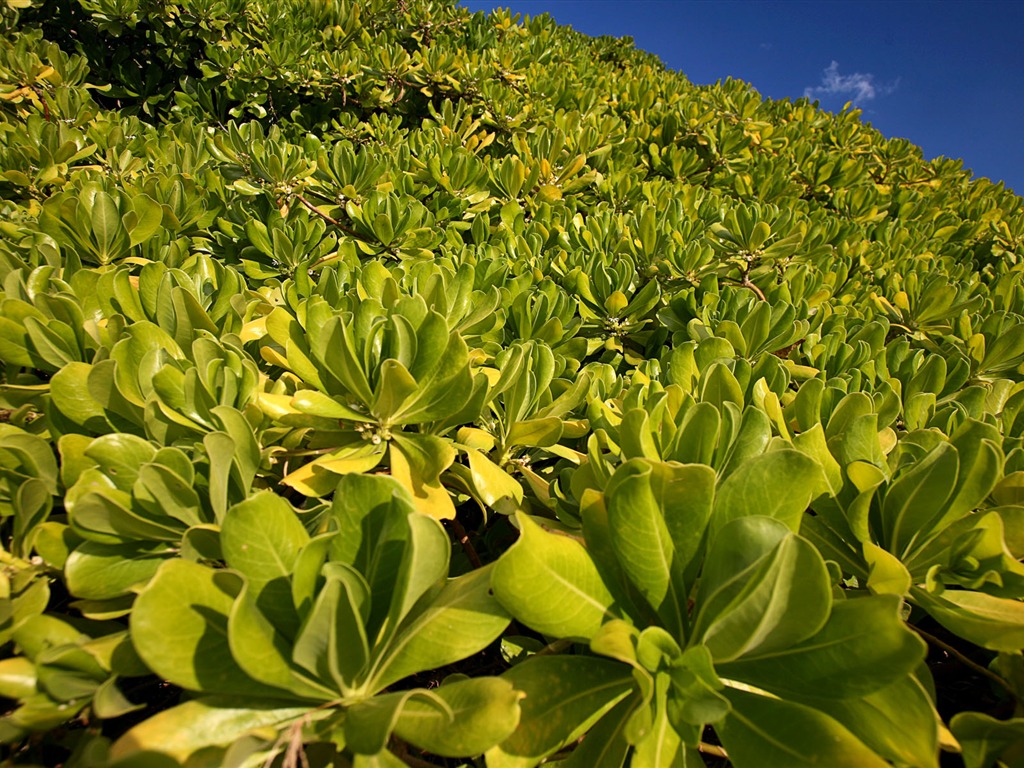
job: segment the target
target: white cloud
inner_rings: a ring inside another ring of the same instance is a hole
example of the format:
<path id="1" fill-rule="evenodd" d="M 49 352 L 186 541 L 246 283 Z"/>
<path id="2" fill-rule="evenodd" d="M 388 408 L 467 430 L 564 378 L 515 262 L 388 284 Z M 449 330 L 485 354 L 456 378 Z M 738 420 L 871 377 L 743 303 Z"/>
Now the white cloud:
<path id="1" fill-rule="evenodd" d="M 824 96 L 847 95 L 854 103 L 872 100 L 878 96 L 892 93 L 896 87 L 896 83 L 888 85 L 880 85 L 875 82 L 874 75 L 861 73 L 845 74 L 840 74 L 838 62 L 833 60 L 830 65 L 822 73 L 821 85 L 807 87 L 804 92 L 804 96 L 811 99 Z"/>

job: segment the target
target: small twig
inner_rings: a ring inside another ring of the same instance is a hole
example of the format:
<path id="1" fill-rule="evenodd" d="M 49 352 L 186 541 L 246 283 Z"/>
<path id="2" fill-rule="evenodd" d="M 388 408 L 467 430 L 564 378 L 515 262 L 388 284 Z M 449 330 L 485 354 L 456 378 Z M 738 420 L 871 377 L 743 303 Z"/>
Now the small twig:
<path id="1" fill-rule="evenodd" d="M 407 743 L 393 738 L 392 751 L 394 755 L 411 768 L 440 768 L 437 764 L 422 759 L 410 754 Z"/>
<path id="2" fill-rule="evenodd" d="M 753 291 L 762 302 L 767 300 L 764 294 L 759 287 L 750 280 L 748 275 L 744 274 L 741 285 Z"/>
<path id="3" fill-rule="evenodd" d="M 574 643 L 571 639 L 561 638 L 550 643 L 533 655 L 535 656 L 554 655 L 569 647 Z"/>
<path id="4" fill-rule="evenodd" d="M 326 221 L 346 233 L 358 239 L 365 240 L 361 235 L 332 217 L 324 213 L 311 204 L 302 194 L 295 194 L 295 196 L 306 208 Z"/>
<path id="5" fill-rule="evenodd" d="M 40 89 L 33 85 L 33 88 L 42 105 L 44 119 L 48 122 L 52 122 L 50 110 L 44 94 L 46 93 L 42 93 Z"/>
<path id="6" fill-rule="evenodd" d="M 478 568 L 482 567 L 482 563 L 465 529 L 457 519 L 453 518 L 447 521 L 451 525 L 452 530 L 463 549 L 473 567 Z"/>
<path id="7" fill-rule="evenodd" d="M 401 758 L 404 763 L 412 768 L 439 768 L 438 764 L 423 760 L 407 753 Z"/>
<path id="8" fill-rule="evenodd" d="M 729 759 L 727 752 L 722 747 L 705 743 L 706 742 L 699 742 L 698 747 L 698 751 L 704 754 L 708 754 L 723 759 Z"/>
<path id="9" fill-rule="evenodd" d="M 292 457 L 313 456 L 321 456 L 337 450 L 336 445 L 318 449 L 297 449 L 291 450 L 285 449 L 275 452 L 275 456 L 290 458 Z"/>
<path id="10" fill-rule="evenodd" d="M 978 674 L 985 677 L 994 682 L 1016 698 L 1016 693 L 1006 680 L 971 659 L 953 646 L 936 637 L 916 626 L 910 625 L 912 629 L 928 642 L 942 649 L 954 657 L 961 663 Z"/>

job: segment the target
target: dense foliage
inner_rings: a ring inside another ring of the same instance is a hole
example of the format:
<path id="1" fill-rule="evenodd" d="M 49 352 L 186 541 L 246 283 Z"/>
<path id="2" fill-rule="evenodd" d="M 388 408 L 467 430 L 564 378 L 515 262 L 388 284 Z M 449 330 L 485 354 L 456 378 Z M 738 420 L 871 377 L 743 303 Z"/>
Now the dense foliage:
<path id="1" fill-rule="evenodd" d="M 913 766 L 987 768 L 1024 761 L 1024 214 L 1020 198 L 944 159 L 926 162 L 909 142 L 885 139 L 850 109 L 830 115 L 807 101 L 766 101 L 741 81 L 698 88 L 625 40 L 586 38 L 543 17 L 472 14 L 448 2 L 409 0 L 4 0 L 0 12 L 0 690 L 7 703 L 0 725 L 7 764 L 77 766 L 288 766 L 687 767 Z"/>

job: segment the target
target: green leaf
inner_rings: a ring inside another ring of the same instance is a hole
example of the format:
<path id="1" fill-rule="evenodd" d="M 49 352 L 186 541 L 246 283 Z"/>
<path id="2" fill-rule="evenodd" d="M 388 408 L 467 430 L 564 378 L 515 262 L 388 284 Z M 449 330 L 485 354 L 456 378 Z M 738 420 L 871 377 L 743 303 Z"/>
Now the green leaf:
<path id="1" fill-rule="evenodd" d="M 417 382 L 401 362 L 394 360 L 385 360 L 380 363 L 377 385 L 371 411 L 376 420 L 384 424 L 403 423 L 404 407 L 417 391 Z"/>
<path id="2" fill-rule="evenodd" d="M 959 466 L 958 452 L 949 443 L 942 443 L 924 459 L 915 463 L 909 470 L 901 474 L 887 489 L 882 506 L 882 514 L 889 550 L 903 559 L 912 550 L 918 538 L 927 538 L 932 532 L 955 488 Z"/>
<path id="3" fill-rule="evenodd" d="M 105 544 L 87 541 L 76 548 L 69 556 L 65 564 L 65 576 L 69 592 L 76 597 L 92 600 L 106 600 L 130 593 L 132 589 L 145 584 L 154 576 L 160 566 L 172 553 L 166 546 L 158 544 Z"/>
<path id="4" fill-rule="evenodd" d="M 291 580 L 292 599 L 296 609 L 301 617 L 306 617 L 323 582 L 322 569 L 335 533 L 329 532 L 313 537 L 302 550 L 296 559 Z"/>
<path id="5" fill-rule="evenodd" d="M 368 639 L 376 638 L 395 605 L 408 606 L 411 596 L 406 593 L 408 574 L 414 560 L 406 556 L 412 534 L 409 519 L 416 514 L 408 493 L 393 479 L 381 476 L 347 475 L 340 482 L 332 504 L 332 514 L 338 526 L 338 534 L 330 543 L 329 560 L 350 565 L 366 580 L 370 594 L 370 613 L 366 621 Z M 447 558 L 420 561 L 420 567 L 428 566 L 436 584 L 447 572 Z M 417 577 L 419 595 L 426 588 L 422 582 L 431 580 Z"/>
<path id="6" fill-rule="evenodd" d="M 971 419 L 966 421 L 952 436 L 951 440 L 959 455 L 961 466 L 956 487 L 948 504 L 941 522 L 947 523 L 960 518 L 982 504 L 1003 475 L 1003 453 L 999 446 L 1001 439 L 1000 433 L 993 425 Z"/>
<path id="7" fill-rule="evenodd" d="M 712 538 L 729 521 L 752 515 L 767 516 L 781 521 L 794 532 L 798 531 L 804 514 L 811 501 L 827 490 L 827 483 L 819 463 L 797 450 L 783 449 L 756 456 L 742 463 L 718 488 L 711 523 Z"/>
<path id="8" fill-rule="evenodd" d="M 313 607 L 298 631 L 295 641 L 292 657 L 296 664 L 303 668 L 322 684 L 328 685 L 343 695 L 349 695 L 361 682 L 370 658 L 370 648 L 362 610 L 366 596 L 367 588 L 361 577 L 350 568 L 339 564 L 330 564 L 325 570 L 326 581 Z"/>
<path id="9" fill-rule="evenodd" d="M 386 750 L 384 750 L 374 755 L 368 755 L 360 753 L 355 754 L 355 758 L 352 764 L 352 768 L 406 768 L 407 763 Z"/>
<path id="10" fill-rule="evenodd" d="M 836 721 L 819 711 L 800 704 L 727 688 L 723 692 L 733 706 L 730 713 L 716 728 L 734 768 L 850 768 L 885 768 L 888 764 Z"/>
<path id="11" fill-rule="evenodd" d="M 510 428 L 506 442 L 508 446 L 547 447 L 553 445 L 561 438 L 563 428 L 561 419 L 550 417 L 548 418 L 539 418 L 515 422 Z"/>
<path id="12" fill-rule="evenodd" d="M 918 587 L 913 587 L 910 594 L 912 601 L 918 604 L 942 625 L 959 636 L 982 647 L 1001 652 L 1016 653 L 1024 646 L 1024 603 L 1017 600 L 992 596 L 981 592 L 962 590 L 947 590 L 940 595 L 934 595 Z"/>
<path id="13" fill-rule="evenodd" d="M 985 714 L 976 712 L 961 712 L 952 718 L 951 729 L 961 746 L 965 768 L 991 768 L 998 761 L 1000 765 L 1013 766 L 1020 765 L 1024 755 L 1024 718 L 1014 718 L 1004 721 L 997 720 Z"/>
<path id="14" fill-rule="evenodd" d="M 695 554 L 710 516 L 715 474 L 709 467 L 655 464 L 642 460 L 634 459 L 619 467 L 606 488 L 608 519 L 612 544 L 622 569 L 662 619 L 663 625 L 679 637 L 686 637 L 688 589 L 684 572 Z"/>
<path id="15" fill-rule="evenodd" d="M 630 721 L 640 703 L 639 697 L 635 695 L 621 700 L 596 723 L 567 759 L 558 763 L 558 768 L 622 768 L 630 745 L 626 735 Z"/>
<path id="16" fill-rule="evenodd" d="M 93 368 L 90 364 L 71 362 L 51 377 L 50 385 L 52 401 L 61 414 L 77 426 L 89 428 L 94 434 L 111 430 L 105 415 L 103 405 L 94 398 L 90 392 L 87 382 Z"/>
<path id="17" fill-rule="evenodd" d="M 912 584 L 912 578 L 910 573 L 902 562 L 890 553 L 872 542 L 863 542 L 864 557 L 869 569 L 867 584 L 868 589 L 875 594 L 890 594 L 900 596 L 907 594 Z"/>
<path id="18" fill-rule="evenodd" d="M 842 698 L 861 697 L 895 683 L 912 672 L 924 659 L 927 649 L 923 641 L 906 627 L 899 614 L 901 599 L 892 595 L 836 601 L 825 626 L 813 636 L 799 643 L 767 653 L 752 653 L 734 662 L 717 665 L 721 676 L 743 681 L 781 696 L 814 696 L 820 698 Z"/>
<path id="19" fill-rule="evenodd" d="M 694 746 L 695 730 L 699 731 L 706 724 L 719 722 L 727 715 L 730 708 L 729 702 L 720 692 L 724 686 L 714 669 L 713 660 L 710 653 L 706 647 L 698 645 L 690 648 L 669 668 L 667 676 L 672 684 L 667 692 L 665 705 L 666 713 L 675 724 L 679 733 L 684 736 L 690 734 L 689 742 Z"/>
<path id="20" fill-rule="evenodd" d="M 520 512 L 515 517 L 521 529 L 520 538 L 498 560 L 493 571 L 491 583 L 496 597 L 513 616 L 536 631 L 551 636 L 587 641 L 595 634 L 605 620 L 614 616 L 612 596 L 602 581 L 592 560 L 583 545 L 573 538 L 545 530 L 528 516 Z"/>
<path id="21" fill-rule="evenodd" d="M 0 660 L 0 694 L 6 698 L 15 700 L 24 699 L 36 693 L 37 676 L 35 666 L 30 660 L 22 656 L 13 656 Z"/>
<path id="22" fill-rule="evenodd" d="M 823 712 L 838 721 L 874 751 L 897 764 L 934 768 L 938 768 L 939 732 L 940 721 L 928 692 L 915 677 L 908 676 L 894 684 L 863 696 L 847 699 L 802 697 L 798 700 Z"/>
<path id="23" fill-rule="evenodd" d="M 159 463 L 151 463 L 140 467 L 139 476 L 132 490 L 135 506 L 151 520 L 173 526 L 175 521 L 189 527 L 205 523 L 198 496 L 193 488 L 194 480 L 190 464 L 186 479 L 174 469 Z"/>
<path id="24" fill-rule="evenodd" d="M 137 766 L 152 764 L 163 767 L 161 763 L 149 762 L 160 756 L 166 756 L 182 764 L 198 751 L 213 747 L 224 747 L 238 740 L 247 733 L 268 728 L 280 729 L 308 712 L 308 707 L 282 707 L 278 704 L 224 697 L 209 697 L 189 701 L 158 713 L 130 729 L 110 747 L 110 762 L 131 761 Z"/>
<path id="25" fill-rule="evenodd" d="M 313 338 L 310 345 L 317 359 L 363 404 L 368 406 L 373 400 L 373 394 L 368 380 L 354 343 L 352 330 L 342 317 L 335 317 L 321 328 L 313 330 Z M 291 329 L 301 333 L 301 327 Z"/>
<path id="26" fill-rule="evenodd" d="M 434 706 L 445 712 L 447 707 L 435 698 L 432 692 L 421 688 L 389 694 L 378 695 L 353 702 L 346 710 L 344 729 L 346 747 L 357 754 L 373 755 L 382 753 L 392 734 L 396 721 L 403 706 L 411 699 L 418 697 L 425 699 L 429 706 Z"/>
<path id="27" fill-rule="evenodd" d="M 133 247 L 144 242 L 157 233 L 161 227 L 163 219 L 163 207 L 147 194 L 139 194 L 134 197 L 132 201 L 135 219 L 130 229 L 130 246 Z"/>
<path id="28" fill-rule="evenodd" d="M 396 735 L 412 744 L 442 757 L 467 757 L 481 754 L 512 734 L 520 720 L 520 701 L 522 694 L 506 678 L 482 677 L 443 684 L 430 692 L 446 705 L 446 711 L 417 698 L 410 698 L 402 708 L 394 728 Z"/>
<path id="29" fill-rule="evenodd" d="M 392 634 L 421 598 L 432 589 L 443 583 L 448 572 L 451 543 L 442 526 L 435 520 L 422 515 L 414 514 L 407 517 L 408 538 L 395 586 L 391 598 L 384 632 L 378 635 L 378 642 L 382 642 Z"/>
<path id="30" fill-rule="evenodd" d="M 334 699 L 337 694 L 329 687 L 317 684 L 306 675 L 301 674 L 289 663 L 292 649 L 290 640 L 261 613 L 246 584 L 233 604 L 228 622 L 228 638 L 233 658 L 253 679 L 273 687 L 291 691 L 296 697 L 324 701 Z"/>
<path id="31" fill-rule="evenodd" d="M 253 680 L 233 659 L 227 637 L 228 615 L 240 586 L 238 577 L 230 573 L 211 569 L 193 562 L 175 559 L 165 562 L 135 602 L 130 623 L 133 642 L 140 657 L 157 674 L 179 686 L 195 691 L 258 697 L 276 697 L 281 692 Z"/>
<path id="32" fill-rule="evenodd" d="M 525 695 L 521 703 L 522 715 L 519 726 L 514 733 L 487 753 L 488 768 L 533 768 L 545 757 L 572 743 L 588 730 L 592 724 L 635 687 L 630 667 L 613 661 L 576 656 L 535 656 L 515 666 L 502 676 Z"/>
<path id="33" fill-rule="evenodd" d="M 293 396 L 290 402 L 293 407 L 302 413 L 328 419 L 348 420 L 360 423 L 364 423 L 370 420 L 369 416 L 358 411 L 319 391 L 307 389 L 301 389 Z"/>
<path id="34" fill-rule="evenodd" d="M 112 719 L 131 712 L 143 709 L 146 704 L 134 704 L 128 700 L 118 687 L 116 677 L 110 677 L 98 686 L 92 698 L 91 707 L 98 717 L 104 719 Z"/>
<path id="35" fill-rule="evenodd" d="M 510 618 L 491 593 L 490 585 L 492 566 L 486 566 L 449 581 L 418 610 L 409 615 L 389 641 L 385 652 L 375 663 L 369 678 L 372 688 L 382 689 L 410 675 L 444 666 L 469 657 L 486 647 L 508 626 Z"/>
<path id="36" fill-rule="evenodd" d="M 148 462 L 152 461 L 156 453 L 156 449 L 148 441 L 130 434 L 109 434 L 95 439 L 85 451 L 85 455 L 98 464 L 101 471 L 111 479 L 117 489 L 129 492 L 138 478 L 141 467 Z"/>
<path id="37" fill-rule="evenodd" d="M 684 768 L 683 746 L 681 737 L 672 724 L 666 703 L 668 690 L 671 682 L 667 675 L 660 675 L 655 678 L 655 691 L 653 703 L 653 717 L 649 727 L 636 742 L 630 764 L 631 768 Z"/>
<path id="38" fill-rule="evenodd" d="M 721 530 L 707 557 L 705 581 L 698 599 L 699 611 L 694 633 L 708 648 L 718 663 L 734 660 L 745 655 L 758 656 L 780 651 L 811 637 L 825 625 L 831 609 L 831 583 L 823 560 L 812 544 L 788 532 L 765 554 L 760 553 L 777 531 L 765 530 L 765 523 L 778 523 L 770 518 L 749 517 L 737 519 Z"/>
<path id="39" fill-rule="evenodd" d="M 246 221 L 245 228 L 245 233 L 252 245 L 264 255 L 268 257 L 274 257 L 274 250 L 268 232 L 266 224 L 254 218 L 250 218 Z"/>
<path id="40" fill-rule="evenodd" d="M 272 492 L 262 492 L 230 508 L 225 515 L 221 532 L 221 546 L 226 563 L 246 577 L 249 593 L 261 612 L 286 636 L 293 637 L 298 618 L 292 601 L 290 578 L 300 551 L 310 541 L 309 536 L 290 504 Z"/>
<path id="41" fill-rule="evenodd" d="M 793 444 L 796 449 L 813 459 L 821 466 L 828 486 L 828 493 L 833 496 L 839 495 L 843 485 L 843 474 L 840 465 L 832 455 L 828 448 L 823 427 L 819 421 L 809 429 L 805 430 L 793 438 Z"/>
<path id="42" fill-rule="evenodd" d="M 112 247 L 121 227 L 121 223 L 117 205 L 112 197 L 107 192 L 99 191 L 94 195 L 92 210 L 92 230 L 97 242 L 100 265 L 108 263 L 115 254 Z"/>
<path id="43" fill-rule="evenodd" d="M 724 363 L 714 362 L 704 373 L 704 380 L 700 394 L 700 400 L 722 410 L 725 403 L 730 402 L 742 409 L 744 403 L 743 392 L 735 376 Z"/>

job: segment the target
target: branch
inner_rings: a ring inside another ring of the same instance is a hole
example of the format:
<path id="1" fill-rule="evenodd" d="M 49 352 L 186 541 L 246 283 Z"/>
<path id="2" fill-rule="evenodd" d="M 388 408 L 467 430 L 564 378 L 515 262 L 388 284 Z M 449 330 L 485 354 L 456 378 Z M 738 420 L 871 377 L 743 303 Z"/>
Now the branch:
<path id="1" fill-rule="evenodd" d="M 572 645 L 573 641 L 565 638 L 561 638 L 550 643 L 534 654 L 534 656 L 554 655 L 559 653 Z"/>
<path id="2" fill-rule="evenodd" d="M 698 751 L 704 754 L 708 754 L 719 758 L 728 760 L 729 758 L 727 752 L 722 747 L 705 743 L 701 741 L 698 745 Z"/>
<path id="3" fill-rule="evenodd" d="M 353 230 L 332 217 L 324 213 L 311 204 L 302 194 L 296 193 L 295 196 L 306 208 L 332 225 L 353 237 L 362 240 L 366 239 Z"/>
<path id="4" fill-rule="evenodd" d="M 753 291 L 761 301 L 766 301 L 766 297 L 759 287 L 750 280 L 748 275 L 745 274 L 740 284 L 745 287 Z"/>
<path id="5" fill-rule="evenodd" d="M 953 646 L 923 630 L 916 626 L 910 625 L 912 629 L 928 642 L 945 651 L 971 670 L 995 683 L 1009 693 L 1013 698 L 1017 698 L 1016 693 L 1006 680 L 971 659 Z"/>
<path id="6" fill-rule="evenodd" d="M 445 521 L 450 525 L 455 536 L 461 545 L 470 562 L 474 568 L 478 568 L 482 567 L 482 563 L 463 525 L 457 519 L 453 518 Z"/>

